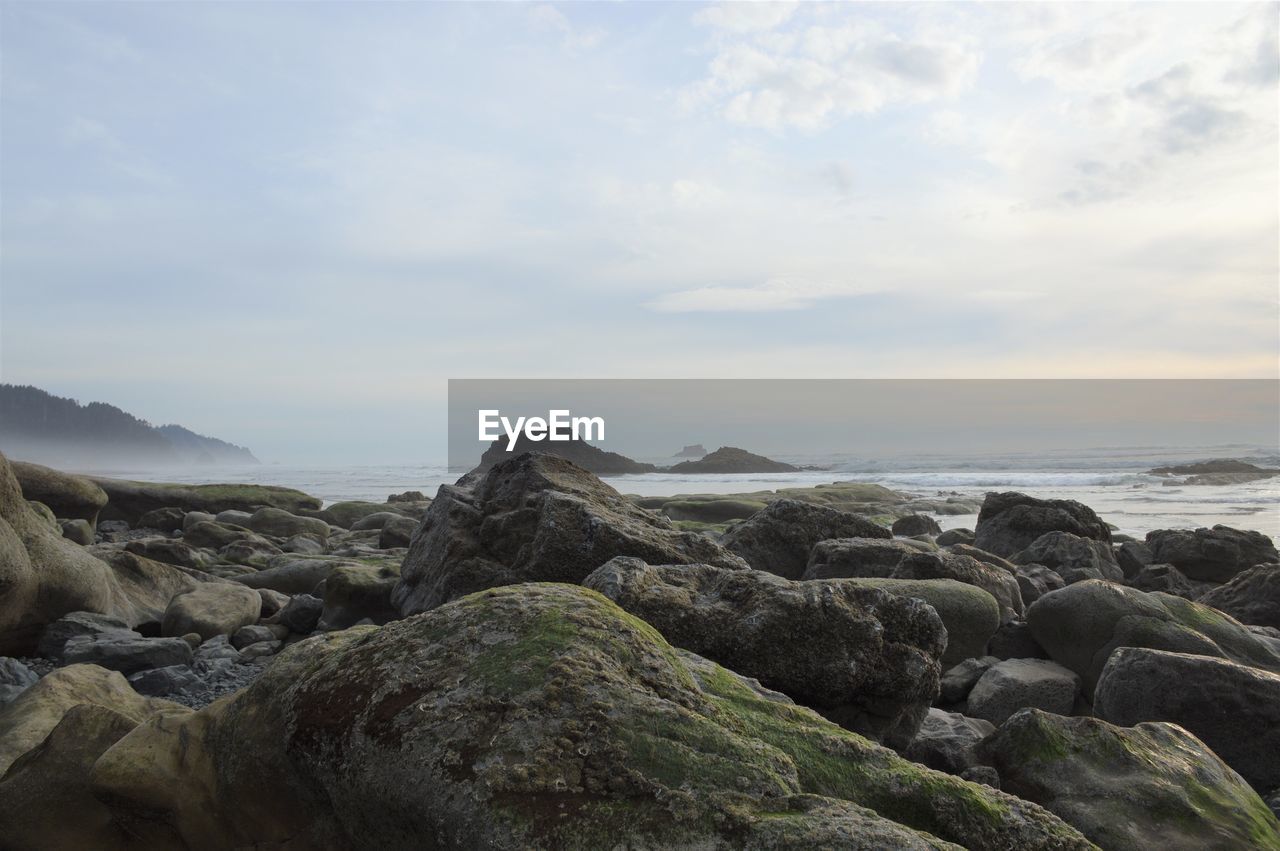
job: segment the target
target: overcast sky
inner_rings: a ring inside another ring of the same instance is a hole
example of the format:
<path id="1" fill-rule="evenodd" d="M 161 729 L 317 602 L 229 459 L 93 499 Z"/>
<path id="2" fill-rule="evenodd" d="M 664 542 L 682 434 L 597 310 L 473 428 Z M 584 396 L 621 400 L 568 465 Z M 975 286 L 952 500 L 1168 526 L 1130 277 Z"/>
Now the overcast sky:
<path id="1" fill-rule="evenodd" d="M 443 457 L 445 380 L 450 377 L 1276 377 L 1280 368 L 1277 5 L 658 4 L 3 3 L 1 379 L 118 405 L 153 422 L 175 421 L 283 462 L 419 462 Z"/>

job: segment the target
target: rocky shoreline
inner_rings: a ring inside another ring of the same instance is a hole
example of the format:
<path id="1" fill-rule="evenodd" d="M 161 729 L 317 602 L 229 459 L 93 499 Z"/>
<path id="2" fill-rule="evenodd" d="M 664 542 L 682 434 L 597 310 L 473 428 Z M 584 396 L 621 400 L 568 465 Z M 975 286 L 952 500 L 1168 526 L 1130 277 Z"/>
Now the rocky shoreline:
<path id="1" fill-rule="evenodd" d="M 495 462 L 429 498 L 419 492 L 326 506 L 301 491 L 246 485 L 185 486 L 87 479 L 0 458 L 0 845 L 16 848 L 443 847 L 536 848 L 1280 848 L 1280 554 L 1266 535 L 1232 528 L 1156 530 L 1141 541 L 1120 536 L 1087 505 L 1017 493 L 922 498 L 859 482 L 727 496 L 626 497 L 566 458 L 525 453 Z M 941 531 L 935 517 L 978 512 L 974 529 Z M 1241 474 L 1233 470 L 1172 472 L 1179 476 Z"/>

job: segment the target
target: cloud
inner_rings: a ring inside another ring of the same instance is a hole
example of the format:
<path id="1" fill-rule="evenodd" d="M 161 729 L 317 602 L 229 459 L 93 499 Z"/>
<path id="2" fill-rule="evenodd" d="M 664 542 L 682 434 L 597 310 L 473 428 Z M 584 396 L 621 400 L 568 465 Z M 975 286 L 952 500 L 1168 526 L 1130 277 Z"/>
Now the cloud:
<path id="1" fill-rule="evenodd" d="M 566 15 L 553 5 L 544 4 L 533 6 L 529 11 L 529 19 L 535 29 L 556 32 L 562 36 L 565 47 L 572 49 L 591 49 L 599 46 L 607 34 L 605 30 L 595 27 L 584 29 L 575 27 Z"/>
<path id="2" fill-rule="evenodd" d="M 773 278 L 761 284 L 752 286 L 710 286 L 668 293 L 648 303 L 651 309 L 666 313 L 710 312 L 764 312 L 797 310 L 811 307 L 817 300 L 867 294 L 872 290 L 857 287 L 813 281 L 801 278 Z"/>
<path id="3" fill-rule="evenodd" d="M 793 2 L 749 2 L 738 0 L 738 2 L 727 2 L 715 4 L 700 11 L 694 17 L 695 23 L 734 33 L 750 33 L 771 30 L 785 23 L 795 12 L 798 4 Z"/>
<path id="4" fill-rule="evenodd" d="M 778 34 L 771 26 L 763 33 L 741 27 L 718 39 L 704 78 L 685 88 L 680 102 L 687 108 L 712 108 L 733 123 L 778 131 L 792 128 L 813 132 L 852 115 L 875 113 L 891 106 L 921 103 L 953 97 L 972 85 L 983 57 L 975 46 L 941 38 L 905 35 L 855 18 L 834 23 L 816 22 Z"/>

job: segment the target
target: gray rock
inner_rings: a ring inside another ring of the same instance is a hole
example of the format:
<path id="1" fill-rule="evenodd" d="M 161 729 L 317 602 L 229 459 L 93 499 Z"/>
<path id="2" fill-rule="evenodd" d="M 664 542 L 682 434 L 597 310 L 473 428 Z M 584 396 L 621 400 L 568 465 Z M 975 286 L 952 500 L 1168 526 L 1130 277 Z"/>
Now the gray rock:
<path id="1" fill-rule="evenodd" d="M 980 784 L 996 789 L 1001 789 L 999 773 L 992 766 L 982 765 L 973 765 L 960 772 L 959 776 L 968 782 Z"/>
<path id="2" fill-rule="evenodd" d="M 1280 673 L 1280 656 L 1242 625 L 1214 609 L 1170 595 L 1155 592 L 1149 593 L 1099 580 L 1088 580 L 1042 596 L 1027 611 L 1027 621 L 1033 635 L 1054 660 L 1081 675 L 1086 697 L 1091 697 L 1104 665 L 1117 647 L 1144 647 L 1223 658 Z"/>
<path id="3" fill-rule="evenodd" d="M 304 635 L 309 634 L 315 630 L 323 611 L 323 601 L 316 597 L 305 594 L 299 594 L 292 597 L 287 605 L 279 612 L 270 619 L 270 623 L 277 623 L 286 627 L 292 632 Z"/>
<path id="4" fill-rule="evenodd" d="M 190 546 L 214 550 L 218 550 L 236 541 L 261 539 L 249 530 L 218 522 L 200 521 L 192 524 L 184 530 L 183 541 Z"/>
<path id="5" fill-rule="evenodd" d="M 975 539 L 975 535 L 973 531 L 965 528 L 956 528 L 944 531 L 936 537 L 935 542 L 940 547 L 950 546 L 956 544 L 973 544 Z"/>
<path id="6" fill-rule="evenodd" d="M 1142 567 L 1128 582 L 1131 586 L 1147 592 L 1157 591 L 1193 600 L 1199 597 L 1212 586 L 1211 584 L 1191 581 L 1171 564 L 1153 564 Z"/>
<path id="7" fill-rule="evenodd" d="M 1208 591 L 1199 597 L 1199 602 L 1223 612 L 1246 624 L 1280 628 L 1280 564 L 1262 564 L 1237 574 L 1228 582 Z"/>
<path id="8" fill-rule="evenodd" d="M 1185 730 L 1172 724 L 1144 723 L 1129 730 L 1089 717 L 1066 718 L 1028 708 L 1017 713 L 979 746 L 979 753 L 999 771 L 1002 790 L 1041 805 L 1070 823 L 1106 851 L 1193 851 L 1280 847 L 1280 826 L 1254 791 L 1208 747 Z"/>
<path id="9" fill-rule="evenodd" d="M 966 659 L 987 655 L 988 642 L 1000 626 L 1000 609 L 994 598 L 982 589 L 950 579 L 915 580 L 884 578 L 857 578 L 843 581 L 880 589 L 896 595 L 917 598 L 931 606 L 942 620 L 946 630 L 946 648 L 941 660 L 943 667 L 948 668 Z"/>
<path id="10" fill-rule="evenodd" d="M 421 525 L 418 521 L 405 517 L 399 517 L 389 521 L 381 527 L 378 543 L 379 548 L 386 549 L 405 547 L 409 546 L 415 533 Z"/>
<path id="11" fill-rule="evenodd" d="M 1165 721 L 1178 724 L 1200 739 L 1259 791 L 1267 791 L 1280 786 L 1280 675 L 1222 659 L 1127 646 L 1112 653 L 1097 686 L 1094 709 L 1098 717 L 1126 727 L 1145 721 Z"/>
<path id="12" fill-rule="evenodd" d="M 206 673 L 217 670 L 239 659 L 240 653 L 230 642 L 227 635 L 219 635 L 203 643 L 195 652 L 193 656 L 193 665 L 200 673 Z"/>
<path id="13" fill-rule="evenodd" d="M 125 551 L 145 558 L 164 563 L 197 570 L 202 569 L 214 561 L 212 556 L 180 540 L 164 538 L 148 538 L 128 542 L 125 546 Z"/>
<path id="14" fill-rule="evenodd" d="M 289 596 L 280 592 L 265 588 L 256 589 L 261 601 L 260 613 L 260 617 L 267 618 L 273 615 L 286 606 L 289 600 Z"/>
<path id="15" fill-rule="evenodd" d="M 92 612 L 73 612 L 47 625 L 41 635 L 37 648 L 40 656 L 62 663 L 63 659 L 63 650 L 67 642 L 75 638 L 84 637 L 95 639 L 110 635 L 136 636 L 124 621 L 110 616 Z"/>
<path id="16" fill-rule="evenodd" d="M 927 515 L 919 514 L 911 514 L 895 520 L 891 526 L 892 535 L 910 537 L 920 535 L 937 535 L 941 533 L 941 528 L 937 521 Z"/>
<path id="17" fill-rule="evenodd" d="M 255 532 L 280 538 L 288 538 L 296 535 L 305 534 L 323 540 L 328 538 L 330 532 L 329 523 L 314 517 L 301 517 L 278 508 L 264 507 L 255 512 L 247 522 L 247 527 Z"/>
<path id="18" fill-rule="evenodd" d="M 397 519 L 404 518 L 404 515 L 398 512 L 383 511 L 367 515 L 361 518 L 348 528 L 353 531 L 382 530 L 387 523 Z"/>
<path id="19" fill-rule="evenodd" d="M 1045 594 L 1063 587 L 1067 584 L 1057 572 L 1043 565 L 1036 564 L 1018 565 L 1015 570 L 1015 576 L 1024 604 L 1029 605 Z"/>
<path id="20" fill-rule="evenodd" d="M 1045 534 L 1011 558 L 1018 565 L 1040 564 L 1051 569 L 1060 575 L 1067 585 L 1087 579 L 1106 579 L 1112 581 L 1123 580 L 1123 573 L 1115 562 L 1111 545 L 1107 542 L 1095 540 L 1066 532 L 1054 531 Z"/>
<path id="21" fill-rule="evenodd" d="M 1154 563 L 1171 563 L 1191 580 L 1217 582 L 1229 582 L 1235 575 L 1257 565 L 1280 562 L 1280 554 L 1269 537 L 1259 532 L 1239 530 L 1218 524 L 1211 529 L 1202 528 L 1194 530 L 1158 530 L 1147 533 L 1146 540 Z"/>
<path id="22" fill-rule="evenodd" d="M 891 531 L 860 516 L 825 506 L 788 499 L 781 499 L 768 504 L 765 508 L 730 529 L 722 538 L 722 543 L 758 570 L 764 570 L 789 579 L 799 579 L 805 574 L 812 549 L 821 541 L 844 538 L 892 538 Z"/>
<path id="23" fill-rule="evenodd" d="M 1111 539 L 1110 528 L 1089 507 L 1073 500 L 1042 500 L 1016 492 L 988 493 L 983 503 L 976 525 L 974 545 L 997 555 L 1008 558 L 1025 549 L 1046 533 L 1060 531 L 1108 543 Z"/>
<path id="24" fill-rule="evenodd" d="M 37 682 L 39 678 L 27 665 L 17 659 L 9 657 L 0 657 L 0 705 L 10 702 L 29 687 Z"/>
<path id="25" fill-rule="evenodd" d="M 999 660 L 1030 658 L 1048 659 L 1049 655 L 1036 639 L 1025 622 L 1009 622 L 1002 625 L 990 638 L 988 645 L 988 653 Z"/>
<path id="26" fill-rule="evenodd" d="M 1115 560 L 1120 567 L 1126 580 L 1133 579 L 1144 567 L 1153 563 L 1152 553 L 1145 543 L 1136 541 L 1124 541 L 1114 549 Z"/>
<path id="27" fill-rule="evenodd" d="M 639 507 L 588 472 L 563 459 L 547 455 L 526 454 L 498 464 L 485 473 L 473 489 L 444 485 L 430 506 L 404 560 L 401 579 L 392 598 L 403 615 L 425 611 L 463 595 L 501 585 L 535 581 L 576 583 L 616 555 L 631 555 L 656 564 L 703 563 L 745 569 L 745 561 L 703 535 L 674 529 L 668 520 Z"/>
<path id="28" fill-rule="evenodd" d="M 185 519 L 188 513 L 180 508 L 172 507 L 153 509 L 143 514 L 137 519 L 136 527 L 142 529 L 153 529 L 167 533 L 181 531 L 184 527 Z"/>
<path id="29" fill-rule="evenodd" d="M 230 509 L 216 513 L 214 520 L 220 524 L 239 527 L 248 530 L 250 520 L 254 512 Z"/>
<path id="30" fill-rule="evenodd" d="M 325 631 L 347 628 L 363 621 L 378 624 L 383 624 L 399 618 L 399 612 L 392 602 L 392 595 L 399 578 L 399 571 L 364 564 L 336 567 L 325 581 L 323 593 L 324 606 L 318 629 Z"/>
<path id="31" fill-rule="evenodd" d="M 248 646 L 260 642 L 269 642 L 279 640 L 267 625 L 255 625 L 240 626 L 230 638 L 232 646 L 241 651 Z"/>
<path id="32" fill-rule="evenodd" d="M 584 586 L 600 592 L 657 629 L 671 643 L 711 659 L 787 695 L 848 728 L 901 748 L 909 743 L 938 691 L 939 664 L 948 636 L 935 610 L 919 601 L 840 580 L 792 582 L 767 572 L 733 570 L 704 565 L 648 565 L 639 559 L 620 557 L 611 560 L 584 580 Z"/>
<path id="33" fill-rule="evenodd" d="M 807 566 L 801 577 L 806 580 L 834 578 L 889 578 L 904 558 L 921 551 L 911 542 L 881 537 L 874 538 L 843 538 L 820 541 L 812 549 Z"/>
<path id="34" fill-rule="evenodd" d="M 283 642 L 274 639 L 258 642 L 246 646 L 240 650 L 239 662 L 245 664 L 277 654 L 283 646 Z"/>
<path id="35" fill-rule="evenodd" d="M 198 522 L 214 522 L 216 519 L 215 515 L 206 512 L 196 511 L 188 511 L 183 516 L 181 529 L 184 533 Z"/>
<path id="36" fill-rule="evenodd" d="M 83 546 L 87 546 L 94 543 L 94 530 L 87 520 L 81 519 L 59 519 L 58 524 L 63 537 Z"/>
<path id="37" fill-rule="evenodd" d="M 937 709 L 930 708 L 915 737 L 902 754 L 909 759 L 937 770 L 957 775 L 978 763 L 976 747 L 981 740 L 995 731 L 995 726 L 987 721 Z"/>
<path id="38" fill-rule="evenodd" d="M 284 552 L 306 555 L 318 555 L 323 553 L 325 549 L 324 543 L 309 535 L 296 535 L 289 538 L 281 547 Z"/>
<path id="39" fill-rule="evenodd" d="M 130 532 L 130 528 L 128 522 L 120 520 L 104 520 L 98 522 L 96 526 L 96 532 L 101 535 L 108 536 L 119 535 Z"/>
<path id="40" fill-rule="evenodd" d="M 179 636 L 189 633 L 197 633 L 204 641 L 217 635 L 231 634 L 243 626 L 255 623 L 260 616 L 261 598 L 255 590 L 232 583 L 207 583 L 173 598 L 164 614 L 161 625 L 161 634 L 167 636 Z"/>
<path id="41" fill-rule="evenodd" d="M 967 659 L 945 670 L 941 677 L 939 700 L 944 704 L 957 704 L 966 699 L 973 687 L 986 671 L 1001 660 L 993 656 Z"/>
<path id="42" fill-rule="evenodd" d="M 192 661 L 192 649 L 188 643 L 180 638 L 172 637 L 147 638 L 136 634 L 125 635 L 107 634 L 95 638 L 87 636 L 76 637 L 67 642 L 63 649 L 63 658 L 68 665 L 79 664 L 93 664 L 128 675 L 138 671 L 175 665 L 189 665 Z"/>
<path id="43" fill-rule="evenodd" d="M 270 562 L 271 566 L 265 569 L 234 577 L 235 581 L 255 589 L 268 589 L 288 595 L 301 594 L 313 594 L 335 568 L 352 563 L 331 559 L 307 558 L 291 558 L 287 560 L 274 559 Z"/>
<path id="44" fill-rule="evenodd" d="M 199 680 L 199 676 L 191 666 L 186 663 L 140 671 L 128 676 L 129 683 L 139 694 L 155 697 L 163 697 L 179 693 Z"/>
<path id="45" fill-rule="evenodd" d="M 999 568 L 982 563 L 971 557 L 953 553 L 940 552 L 936 553 L 915 553 L 905 556 L 893 571 L 890 578 L 905 579 L 951 579 L 978 587 L 990 594 L 999 604 L 1002 623 L 1022 617 L 1024 610 L 1023 602 L 1016 578 L 1011 574 Z"/>
<path id="46" fill-rule="evenodd" d="M 227 561 L 242 564 L 265 564 L 270 558 L 282 554 L 283 550 L 268 541 L 262 540 L 245 539 L 228 544 L 219 550 L 219 557 Z"/>
<path id="47" fill-rule="evenodd" d="M 968 715 L 1000 725 L 1020 709 L 1030 707 L 1061 715 L 1069 715 L 1080 692 L 1080 678 L 1072 671 L 1051 661 L 1039 659 L 1008 659 L 995 664 L 985 672 L 968 695 Z"/>

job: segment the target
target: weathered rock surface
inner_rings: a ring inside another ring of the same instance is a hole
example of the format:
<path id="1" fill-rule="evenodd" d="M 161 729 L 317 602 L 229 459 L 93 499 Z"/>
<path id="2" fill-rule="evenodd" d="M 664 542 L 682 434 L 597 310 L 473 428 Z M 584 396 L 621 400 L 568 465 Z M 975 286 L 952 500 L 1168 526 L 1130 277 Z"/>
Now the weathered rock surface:
<path id="1" fill-rule="evenodd" d="M 816 710 L 845 727 L 901 748 L 909 743 L 938 691 L 939 659 L 945 647 L 946 633 L 935 611 L 917 600 L 838 580 L 793 582 L 762 571 L 731 570 L 703 565 L 648 565 L 637 558 L 614 558 L 582 581 L 657 629 L 671 644 L 698 653 Z"/>
<path id="2" fill-rule="evenodd" d="M 1213 583 L 1195 582 L 1191 581 L 1175 567 L 1169 564 L 1150 564 L 1142 567 L 1138 572 L 1128 579 L 1127 584 L 1144 591 L 1157 591 L 1194 600 L 1213 587 Z"/>
<path id="3" fill-rule="evenodd" d="M 168 533 L 183 530 L 188 515 L 192 513 L 176 507 L 166 507 L 146 512 L 138 518 L 137 527 L 143 529 L 155 529 L 159 531 Z M 213 519 L 211 515 L 207 519 Z"/>
<path id="4" fill-rule="evenodd" d="M 1097 580 L 1087 580 L 1044 595 L 1027 610 L 1027 622 L 1033 636 L 1054 660 L 1081 675 L 1085 696 L 1090 698 L 1104 666 L 1117 647 L 1144 647 L 1223 658 L 1280 673 L 1280 656 L 1241 624 L 1213 609 L 1168 594 L 1145 592 Z"/>
<path id="5" fill-rule="evenodd" d="M 206 584 L 175 596 L 166 609 L 161 622 L 161 634 L 165 636 L 180 636 L 190 633 L 197 633 L 203 641 L 222 634 L 229 635 L 241 627 L 255 623 L 259 618 L 262 600 L 256 590 L 233 583 Z"/>
<path id="6" fill-rule="evenodd" d="M 0 705 L 10 702 L 38 680 L 38 676 L 28 666 L 18 659 L 7 657 L 0 657 Z"/>
<path id="7" fill-rule="evenodd" d="M 978 743 L 995 731 L 995 726 L 988 721 L 969 717 L 931 707 L 916 736 L 904 752 L 907 758 L 933 769 L 957 775 L 979 763 L 976 749 Z"/>
<path id="8" fill-rule="evenodd" d="M 268 624 L 280 624 L 296 634 L 305 635 L 309 634 L 315 630 L 323 612 L 323 600 L 307 594 L 297 594 L 292 597 L 286 606 L 268 620 Z"/>
<path id="9" fill-rule="evenodd" d="M 997 663 L 985 671 L 968 695 L 967 714 L 1000 725 L 1019 710 L 1029 707 L 1060 715 L 1070 715 L 1080 690 L 1080 677 L 1072 671 L 1052 661 L 1039 659 L 1008 659 Z"/>
<path id="10" fill-rule="evenodd" d="M 1179 724 L 1201 740 L 1262 793 L 1280 786 L 1280 675 L 1222 659 L 1141 648 L 1120 648 L 1112 654 L 1099 680 L 1093 709 L 1098 717 L 1127 727 L 1142 721 L 1166 721 Z"/>
<path id="11" fill-rule="evenodd" d="M 864 537 L 840 538 L 820 541 L 812 548 L 807 566 L 801 578 L 806 579 L 889 577 L 905 557 L 920 552 L 919 548 L 910 542 L 880 536 L 875 538 Z"/>
<path id="12" fill-rule="evenodd" d="M 159 710 L 183 710 L 169 702 L 140 697 L 121 674 L 92 665 L 73 665 L 50 672 L 8 704 L 0 707 L 0 777 L 6 772 L 15 759 L 40 743 L 54 728 L 68 709 L 78 704 L 93 704 L 114 710 L 137 722 Z"/>
<path id="13" fill-rule="evenodd" d="M 1110 530 L 1091 508 L 1073 500 L 1042 500 L 1015 492 L 988 494 L 982 505 L 975 529 L 974 546 L 1007 558 L 1025 549 L 1046 533 L 1060 531 L 1108 543 L 1112 540 Z"/>
<path id="14" fill-rule="evenodd" d="M 1035 564 L 1018 565 L 1014 574 L 1025 605 L 1029 605 L 1045 594 L 1063 587 L 1067 584 L 1059 573 L 1043 565 Z"/>
<path id="15" fill-rule="evenodd" d="M 1262 564 L 1237 574 L 1230 581 L 1209 590 L 1198 598 L 1198 602 L 1224 612 L 1245 624 L 1271 627 L 1280 629 L 1280 564 Z"/>
<path id="16" fill-rule="evenodd" d="M 919 580 L 880 578 L 860 578 L 846 581 L 886 591 L 896 595 L 921 599 L 932 607 L 943 621 L 947 635 L 946 646 L 941 659 L 944 669 L 967 659 L 984 656 L 990 639 L 1000 627 L 1001 620 L 999 606 L 992 596 L 979 588 L 949 579 Z"/>
<path id="17" fill-rule="evenodd" d="M 265 569 L 235 577 L 234 581 L 256 589 L 267 589 L 286 594 L 311 594 L 335 569 L 351 562 L 326 558 L 308 558 L 282 557 L 268 562 L 271 566 Z"/>
<path id="18" fill-rule="evenodd" d="M 1035 805 L 915 765 L 705 660 L 673 649 L 651 628 L 585 588 L 542 584 L 494 588 L 386 626 L 323 634 L 289 648 L 245 691 L 182 719 L 161 715 L 135 729 L 99 759 L 92 772 L 94 794 L 145 840 L 200 849 L 257 846 L 382 848 L 421 844 L 496 848 L 743 847 L 938 848 L 947 840 L 974 849 L 1090 848 L 1080 835 Z"/>
<path id="19" fill-rule="evenodd" d="M 934 579 L 951 579 L 980 588 L 988 593 L 996 600 L 1000 607 L 1002 622 L 1021 618 L 1024 612 L 1024 606 L 1017 580 L 1014 575 L 999 568 L 981 562 L 969 556 L 952 553 L 940 552 L 936 553 L 916 553 L 906 556 L 890 574 L 890 578 L 923 580 Z"/>
<path id="20" fill-rule="evenodd" d="M 980 752 L 999 770 L 1002 789 L 1047 807 L 1107 851 L 1149 851 L 1156 848 L 1186 851 L 1280 848 L 1280 825 L 1255 792 L 1202 742 L 1176 725 L 1148 722 L 1127 730 L 1089 717 L 1065 718 L 1029 708 L 1014 715 L 980 746 Z"/>
<path id="21" fill-rule="evenodd" d="M 87 520 L 80 519 L 62 519 L 57 522 L 63 537 L 81 546 L 88 546 L 94 542 L 94 530 Z"/>
<path id="22" fill-rule="evenodd" d="M 81 636 L 68 641 L 62 651 L 63 658 L 68 665 L 90 664 L 127 674 L 149 669 L 188 664 L 192 661 L 192 649 L 189 643 L 179 637 L 145 637 L 132 632 L 107 634 L 96 637 Z"/>
<path id="23" fill-rule="evenodd" d="M 1154 563 L 1171 563 L 1190 579 L 1199 581 L 1228 582 L 1239 573 L 1260 564 L 1280 562 L 1280 555 L 1270 538 L 1257 531 L 1244 531 L 1217 524 L 1212 529 L 1182 530 L 1158 530 L 1147 533 L 1146 540 Z"/>
<path id="24" fill-rule="evenodd" d="M 392 599 L 404 615 L 425 611 L 457 597 L 486 588 L 529 581 L 577 582 L 616 555 L 631 555 L 656 564 L 699 563 L 745 568 L 745 561 L 701 534 L 676 531 L 667 520 L 638 507 L 589 473 L 564 460 L 548 455 L 527 454 L 494 466 L 472 489 L 444 485 L 427 511 L 403 563 L 401 580 Z"/>
<path id="25" fill-rule="evenodd" d="M 367 565 L 353 565 L 336 567 L 324 582 L 323 609 L 318 628 L 325 630 L 344 629 L 366 620 L 376 624 L 383 624 L 399 618 L 399 612 L 392 602 L 392 594 L 399 579 L 399 572 L 388 568 L 380 568 Z"/>
<path id="26" fill-rule="evenodd" d="M 931 516 L 920 514 L 909 514 L 894 521 L 891 526 L 891 534 L 909 537 L 919 535 L 939 535 L 942 531 L 940 525 Z"/>
<path id="27" fill-rule="evenodd" d="M 108 501 L 107 493 L 87 478 L 65 473 L 51 468 L 29 462 L 11 461 L 10 466 L 25 499 L 41 502 L 52 510 L 57 518 L 84 519 L 92 526 L 96 526 L 99 514 Z"/>
<path id="28" fill-rule="evenodd" d="M 389 521 L 381 527 L 378 542 L 379 548 L 385 549 L 407 547 L 411 544 L 413 536 L 421 525 L 419 521 L 405 517 L 400 517 Z"/>
<path id="29" fill-rule="evenodd" d="M 197 570 L 206 567 L 214 561 L 211 555 L 180 540 L 167 538 L 146 538 L 125 543 L 125 551 L 144 558 L 163 563 Z"/>
<path id="30" fill-rule="evenodd" d="M 944 670 L 940 682 L 939 701 L 944 704 L 955 704 L 965 700 L 973 687 L 985 672 L 1000 660 L 992 656 L 985 656 L 965 660 Z"/>
<path id="31" fill-rule="evenodd" d="M 852 538 L 891 539 L 893 534 L 887 529 L 857 515 L 824 506 L 784 499 L 775 501 L 725 533 L 721 540 L 725 547 L 738 554 L 757 570 L 764 570 L 789 579 L 799 579 L 805 574 L 811 552 L 816 544 L 829 539 Z"/>
<path id="32" fill-rule="evenodd" d="M 1067 532 L 1054 531 L 1037 538 L 1032 544 L 1015 554 L 1012 558 L 1015 563 L 1021 565 L 1037 564 L 1050 568 L 1060 575 L 1067 585 L 1087 579 L 1123 580 L 1123 572 L 1115 561 L 1112 547 L 1109 543 L 1084 537 Z"/>
<path id="33" fill-rule="evenodd" d="M 264 507 L 257 510 L 247 521 L 247 528 L 260 534 L 283 538 L 304 534 L 315 537 L 323 541 L 328 538 L 330 531 L 328 522 L 312 517 L 298 516 L 280 508 Z"/>

